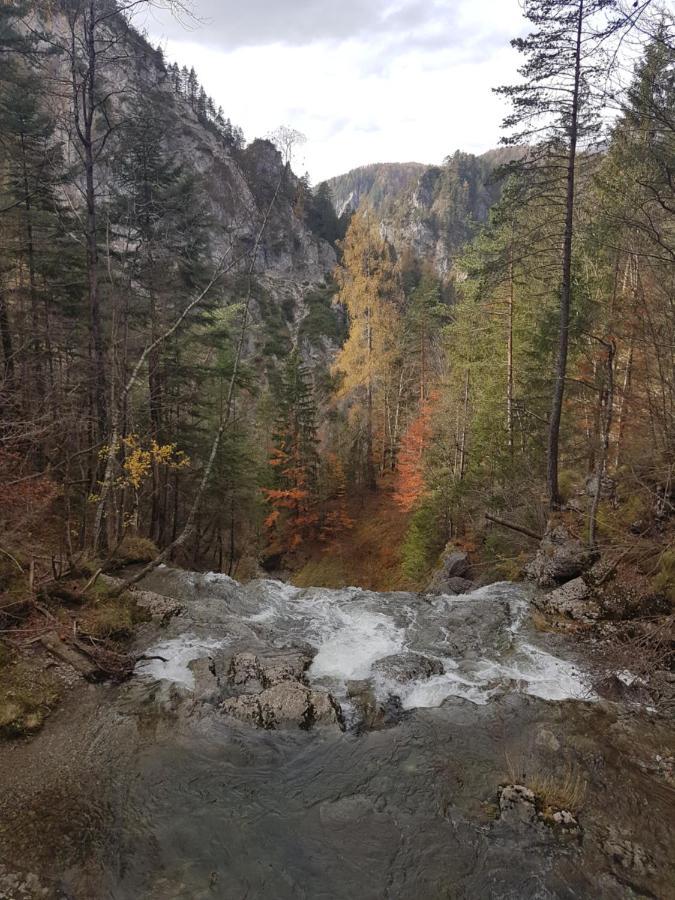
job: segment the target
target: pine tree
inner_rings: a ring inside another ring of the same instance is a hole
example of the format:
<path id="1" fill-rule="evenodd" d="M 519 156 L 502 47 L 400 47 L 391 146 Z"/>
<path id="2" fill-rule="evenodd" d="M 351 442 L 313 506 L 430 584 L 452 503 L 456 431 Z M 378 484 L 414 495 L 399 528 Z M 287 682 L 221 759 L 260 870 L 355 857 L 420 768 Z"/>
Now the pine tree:
<path id="1" fill-rule="evenodd" d="M 186 97 L 192 109 L 195 110 L 197 106 L 197 102 L 200 88 L 197 76 L 194 67 L 192 67 L 187 75 L 186 86 Z"/>
<path id="2" fill-rule="evenodd" d="M 519 71 L 525 81 L 520 85 L 498 88 L 498 92 L 508 97 L 514 109 L 503 125 L 513 132 L 502 141 L 513 146 L 534 142 L 535 152 L 527 159 L 534 193 L 540 193 L 545 185 L 549 191 L 559 190 L 564 197 L 562 232 L 561 270 L 557 359 L 547 447 L 547 481 L 549 501 L 552 508 L 558 507 L 561 501 L 558 478 L 560 430 L 566 379 L 572 292 L 573 240 L 575 220 L 575 184 L 579 152 L 598 135 L 600 105 L 594 95 L 593 85 L 602 75 L 600 49 L 611 27 L 605 15 L 616 6 L 616 0 L 527 0 L 523 13 L 534 29 L 527 37 L 514 39 L 511 44 L 527 58 Z"/>
<path id="3" fill-rule="evenodd" d="M 263 491 L 271 509 L 265 523 L 270 534 L 272 546 L 284 552 L 297 550 L 311 534 L 318 521 L 318 515 L 315 507 L 318 467 L 316 408 L 308 372 L 301 360 L 298 350 L 294 349 L 289 356 L 282 377 L 279 401 L 279 412 L 273 440 L 273 449 L 270 463 L 273 473 L 273 486 Z"/>

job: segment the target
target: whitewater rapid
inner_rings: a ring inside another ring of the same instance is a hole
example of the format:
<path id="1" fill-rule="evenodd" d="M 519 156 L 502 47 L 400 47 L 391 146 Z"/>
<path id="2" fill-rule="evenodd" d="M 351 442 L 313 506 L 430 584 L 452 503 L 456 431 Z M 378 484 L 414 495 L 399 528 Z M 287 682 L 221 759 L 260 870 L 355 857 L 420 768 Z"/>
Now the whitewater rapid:
<path id="1" fill-rule="evenodd" d="M 376 593 L 359 589 L 302 589 L 277 581 L 260 580 L 243 587 L 225 575 L 183 573 L 168 569 L 159 572 L 153 586 L 180 599 L 189 596 L 183 630 L 151 646 L 144 655 L 157 658 L 139 662 L 137 676 L 147 680 L 166 680 L 190 691 L 195 685 L 190 663 L 246 644 L 246 631 L 278 648 L 301 643 L 311 647 L 315 656 L 307 675 L 311 685 L 328 690 L 345 704 L 350 681 L 369 681 L 378 700 L 396 695 L 404 709 L 435 708 L 454 696 L 481 705 L 508 690 L 553 701 L 594 699 L 588 675 L 573 661 L 556 655 L 544 646 L 529 621 L 529 589 L 507 582 L 490 585 L 463 596 L 426 596 L 400 592 Z M 441 663 L 444 673 L 400 684 L 386 677 L 374 664 L 388 657 L 405 652 L 420 653 Z"/>

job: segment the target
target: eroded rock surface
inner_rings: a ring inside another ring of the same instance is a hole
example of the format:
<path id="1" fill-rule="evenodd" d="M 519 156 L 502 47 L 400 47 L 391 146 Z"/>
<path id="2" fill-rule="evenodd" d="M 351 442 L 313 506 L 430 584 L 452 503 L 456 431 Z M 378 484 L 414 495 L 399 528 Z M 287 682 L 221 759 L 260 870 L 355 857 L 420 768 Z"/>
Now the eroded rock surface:
<path id="1" fill-rule="evenodd" d="M 592 589 L 582 577 L 577 577 L 547 594 L 539 595 L 534 602 L 537 607 L 546 613 L 585 622 L 598 619 L 601 613 L 600 606 L 594 598 Z"/>
<path id="2" fill-rule="evenodd" d="M 540 587 L 553 587 L 578 577 L 591 567 L 596 557 L 580 540 L 574 537 L 565 525 L 555 525 L 547 530 L 534 559 L 525 569 L 527 576 L 537 582 Z"/>
<path id="3" fill-rule="evenodd" d="M 249 652 L 238 653 L 232 658 L 227 673 L 227 685 L 234 695 L 225 698 L 220 706 L 222 712 L 248 724 L 267 729 L 285 727 L 310 728 L 315 725 L 329 725 L 342 727 L 343 718 L 340 706 L 329 693 L 310 689 L 306 682 L 305 673 L 311 662 L 311 656 L 303 650 L 288 650 L 275 655 L 264 656 Z"/>
<path id="4" fill-rule="evenodd" d="M 406 653 L 395 654 L 378 660 L 373 666 L 373 670 L 390 679 L 403 683 L 419 679 L 427 679 L 435 675 L 443 675 L 444 668 L 440 661 L 419 653 L 405 652 Z"/>

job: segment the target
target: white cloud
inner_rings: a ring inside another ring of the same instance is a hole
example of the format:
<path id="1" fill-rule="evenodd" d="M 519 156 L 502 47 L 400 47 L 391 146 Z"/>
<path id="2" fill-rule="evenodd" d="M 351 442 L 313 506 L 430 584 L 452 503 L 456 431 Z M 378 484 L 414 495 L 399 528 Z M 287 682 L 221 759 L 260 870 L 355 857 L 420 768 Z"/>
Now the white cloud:
<path id="1" fill-rule="evenodd" d="M 301 152 L 314 182 L 369 162 L 402 161 L 438 162 L 457 148 L 478 153 L 497 145 L 504 106 L 490 88 L 514 79 L 518 55 L 509 47 L 509 40 L 523 25 L 517 0 L 457 0 L 423 4 L 434 14 L 414 21 L 414 40 L 400 26 L 402 12 L 413 13 L 420 6 L 406 1 L 397 6 L 392 28 L 375 30 L 367 41 L 360 33 L 346 39 L 325 37 L 292 42 L 284 37 L 277 43 L 257 45 L 246 43 L 234 48 L 220 47 L 200 29 L 163 40 L 168 59 L 196 67 L 201 83 L 234 122 L 242 126 L 248 139 L 266 134 L 282 122 L 303 131 L 309 140 Z M 445 29 L 438 8 L 452 6 L 452 29 Z M 298 159 L 293 168 L 302 169 L 303 160 Z M 155 31 L 152 38 L 159 41 L 161 32 Z"/>

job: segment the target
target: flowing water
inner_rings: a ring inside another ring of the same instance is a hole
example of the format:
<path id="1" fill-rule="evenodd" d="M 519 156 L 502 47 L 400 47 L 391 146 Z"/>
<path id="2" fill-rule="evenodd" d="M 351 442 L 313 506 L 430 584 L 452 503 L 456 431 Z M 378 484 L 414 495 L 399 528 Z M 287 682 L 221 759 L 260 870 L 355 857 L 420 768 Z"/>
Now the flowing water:
<path id="1" fill-rule="evenodd" d="M 575 658 L 570 641 L 536 632 L 530 620 L 528 590 L 513 584 L 495 584 L 458 598 L 348 590 L 298 589 L 275 581 L 257 581 L 244 587 L 225 577 L 160 569 L 144 585 L 184 603 L 184 611 L 160 631 L 149 629 L 140 648 L 146 656 L 127 685 L 92 687 L 50 721 L 44 733 L 23 750 L 21 772 L 14 754 L 0 759 L 15 766 L 2 811 L 14 810 L 13 826 L 0 830 L 0 846 L 45 878 L 53 897 L 167 900 L 171 898 L 421 900 L 440 898 L 524 898 L 671 897 L 672 791 L 656 764 L 667 753 L 668 727 L 657 714 L 610 705 L 595 697 L 586 662 Z M 313 659 L 305 677 L 313 690 L 330 692 L 342 709 L 342 726 L 264 730 L 224 715 L 218 704 L 232 656 L 243 651 L 263 655 L 300 648 Z M 515 780 L 548 786 L 579 804 L 579 827 L 568 830 L 499 816 L 499 784 Z M 396 677 L 380 661 L 401 654 L 421 654 L 433 664 L 433 672 Z M 354 683 L 385 713 L 375 726 L 365 720 Z"/>

